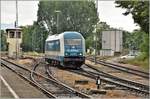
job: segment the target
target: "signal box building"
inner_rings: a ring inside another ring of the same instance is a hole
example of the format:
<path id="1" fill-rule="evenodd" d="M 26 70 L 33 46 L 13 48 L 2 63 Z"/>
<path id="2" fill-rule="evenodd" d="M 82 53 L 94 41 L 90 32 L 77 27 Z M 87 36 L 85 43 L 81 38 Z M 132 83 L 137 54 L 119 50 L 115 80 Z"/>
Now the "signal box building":
<path id="1" fill-rule="evenodd" d="M 11 29 L 6 29 L 7 36 L 8 50 L 8 56 L 11 57 L 15 58 L 20 57 L 21 53 L 21 47 L 20 46 L 22 42 L 22 32 L 21 28 L 9 28 Z"/>
<path id="2" fill-rule="evenodd" d="M 104 30 L 106 31 L 102 31 L 102 50 L 100 51 L 100 55 L 103 56 L 113 56 L 118 53 L 121 53 L 122 51 L 123 46 L 122 45 L 122 31 L 120 30 Z"/>

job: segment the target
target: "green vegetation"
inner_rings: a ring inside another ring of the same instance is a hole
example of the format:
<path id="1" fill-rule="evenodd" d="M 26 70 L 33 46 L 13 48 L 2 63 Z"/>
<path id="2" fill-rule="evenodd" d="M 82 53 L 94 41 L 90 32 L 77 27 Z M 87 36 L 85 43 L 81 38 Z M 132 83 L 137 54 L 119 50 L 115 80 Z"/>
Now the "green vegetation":
<path id="1" fill-rule="evenodd" d="M 149 1 L 143 0 L 141 1 L 137 0 L 125 1 L 121 1 L 119 0 L 114 2 L 118 5 L 115 7 L 120 7 L 127 10 L 126 11 L 126 12 L 122 14 L 127 15 L 132 14 L 135 24 L 136 22 L 141 28 L 141 30 L 148 34 L 149 34 Z"/>
<path id="2" fill-rule="evenodd" d="M 137 65 L 144 66 L 147 68 L 148 68 L 149 62 L 148 64 L 149 56 L 149 1 L 143 1 L 134 0 L 130 1 L 116 1 L 117 7 L 122 7 L 120 8 L 126 9 L 126 12 L 122 14 L 127 15 L 132 14 L 135 24 L 136 22 L 141 28 L 141 30 L 139 31 L 135 31 L 131 34 L 131 38 L 129 37 L 128 36 L 127 41 L 128 41 L 134 46 L 128 46 L 132 48 L 130 49 L 137 49 L 138 51 L 138 49 L 143 53 L 138 57 L 137 58 L 130 60 L 124 62 L 126 62 Z"/>
<path id="3" fill-rule="evenodd" d="M 1 30 L 0 35 L 1 35 L 0 42 L 1 46 L 0 47 L 0 51 L 5 51 L 7 48 L 6 37 L 6 33 L 4 33 L 4 30 Z"/>
<path id="4" fill-rule="evenodd" d="M 66 31 L 76 31 L 82 33 L 82 35 L 88 40 L 86 40 L 88 48 L 91 47 L 93 38 L 90 36 L 94 34 L 93 33 L 94 25 L 96 25 L 98 21 L 97 10 L 95 7 L 95 3 L 92 1 L 50 1 L 40 1 L 38 6 L 39 6 L 37 15 L 38 19 L 33 25 L 29 26 L 23 27 L 23 41 L 22 48 L 23 46 L 23 51 L 31 51 L 42 52 L 44 51 L 44 47 L 45 39 L 47 38 L 48 34 L 57 34 L 57 14 L 59 15 L 58 29 L 58 33 L 60 33 Z M 59 9 L 60 13 L 56 13 Z"/>
<path id="5" fill-rule="evenodd" d="M 136 31 L 131 32 L 133 33 L 123 32 L 123 44 L 124 48 L 129 48 L 131 50 L 140 50 L 141 44 L 143 44 L 144 40 L 146 36 L 145 37 L 145 32 L 138 30 L 134 30 Z"/>
<path id="6" fill-rule="evenodd" d="M 97 43 L 96 47 L 97 45 L 97 50 L 100 50 L 102 47 L 102 41 L 101 43 L 102 39 L 102 32 L 101 31 L 109 29 L 111 29 L 109 25 L 105 22 L 98 22 L 97 25 L 95 33 L 96 32 L 95 34 L 93 33 L 90 33 L 88 37 L 86 39 L 86 47 L 87 49 L 91 49 L 95 47 L 94 43 L 95 45 L 95 43 L 93 39 L 94 39 L 94 34 L 95 36 L 96 34 L 96 40 L 97 38 L 96 42 L 97 40 L 96 44 Z M 94 32 L 94 31 L 93 30 L 93 32 Z"/>
<path id="7" fill-rule="evenodd" d="M 23 41 L 22 45 L 23 51 L 27 52 L 25 51 L 31 51 L 44 52 L 44 47 L 45 39 L 47 38 L 48 34 L 47 30 L 46 32 L 44 28 L 39 26 L 36 21 L 35 23 L 34 21 L 34 24 L 30 26 L 21 27 L 23 28 Z"/>
<path id="8" fill-rule="evenodd" d="M 97 14 L 97 8 L 96 10 L 94 1 L 89 0 L 89 1 L 84 0 L 82 1 L 40 1 L 39 5 L 38 14 L 37 13 L 38 18 L 37 22 L 42 26 L 43 26 L 46 24 L 48 27 L 48 32 L 52 34 L 57 34 L 57 13 L 59 18 L 58 23 L 58 33 L 60 33 L 66 31 L 76 31 L 82 33 L 82 34 L 85 38 L 89 36 L 89 34 L 91 34 L 94 28 L 94 26 L 98 21 L 99 20 Z M 57 12 L 55 11 L 59 11 L 59 13 Z"/>
<path id="9" fill-rule="evenodd" d="M 134 58 L 136 59 L 124 60 L 119 61 L 122 63 L 126 63 L 131 64 L 137 66 L 141 66 L 146 70 L 148 71 L 149 69 L 149 61 L 147 57 L 146 59 L 143 57 L 146 57 L 142 54 L 141 56 Z"/>

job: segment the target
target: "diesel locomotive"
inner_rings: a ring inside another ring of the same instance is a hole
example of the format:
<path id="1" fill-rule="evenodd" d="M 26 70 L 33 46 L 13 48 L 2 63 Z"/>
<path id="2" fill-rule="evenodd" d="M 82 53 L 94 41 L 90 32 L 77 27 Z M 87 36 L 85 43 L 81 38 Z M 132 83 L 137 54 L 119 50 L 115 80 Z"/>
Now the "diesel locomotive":
<path id="1" fill-rule="evenodd" d="M 85 40 L 83 36 L 78 32 L 69 31 L 65 32 L 62 32 L 64 33 L 48 36 L 47 40 L 46 38 L 45 49 L 45 59 L 48 63 L 52 65 L 66 67 L 75 68 L 79 68 L 84 64 L 85 60 Z"/>

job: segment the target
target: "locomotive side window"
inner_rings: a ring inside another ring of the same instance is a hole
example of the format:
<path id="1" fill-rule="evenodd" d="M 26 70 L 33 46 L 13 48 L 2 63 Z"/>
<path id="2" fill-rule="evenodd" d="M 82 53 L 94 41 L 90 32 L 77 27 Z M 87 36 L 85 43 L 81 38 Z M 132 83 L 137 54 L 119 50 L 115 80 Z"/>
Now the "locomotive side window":
<path id="1" fill-rule="evenodd" d="M 60 51 L 60 41 L 59 40 L 55 40 L 53 41 L 48 41 L 46 45 L 47 47 L 46 46 L 47 51 Z"/>
<path id="2" fill-rule="evenodd" d="M 53 48 L 53 42 L 47 42 L 47 51 L 51 51 Z"/>
<path id="3" fill-rule="evenodd" d="M 55 49 L 56 51 L 60 51 L 60 41 L 58 40 L 56 40 L 54 46 L 55 44 Z"/>

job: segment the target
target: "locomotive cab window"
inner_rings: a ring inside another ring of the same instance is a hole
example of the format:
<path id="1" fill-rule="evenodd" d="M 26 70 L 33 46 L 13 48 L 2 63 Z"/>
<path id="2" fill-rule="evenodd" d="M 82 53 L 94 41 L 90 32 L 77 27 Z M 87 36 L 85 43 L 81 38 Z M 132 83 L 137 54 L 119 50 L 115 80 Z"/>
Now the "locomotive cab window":
<path id="1" fill-rule="evenodd" d="M 65 45 L 80 45 L 81 43 L 81 39 L 65 39 Z"/>
<path id="2" fill-rule="evenodd" d="M 82 40 L 80 39 L 66 39 L 64 40 L 65 46 L 65 48 L 68 49 L 82 49 Z"/>

